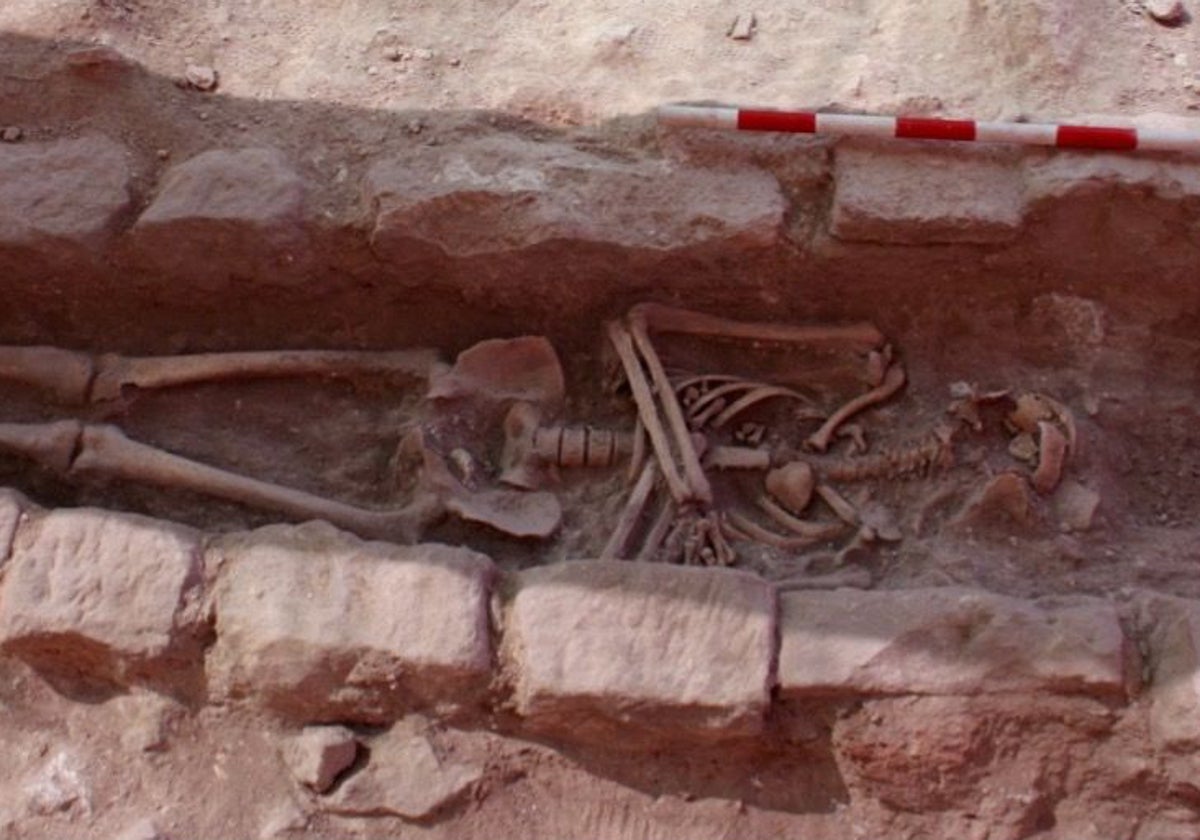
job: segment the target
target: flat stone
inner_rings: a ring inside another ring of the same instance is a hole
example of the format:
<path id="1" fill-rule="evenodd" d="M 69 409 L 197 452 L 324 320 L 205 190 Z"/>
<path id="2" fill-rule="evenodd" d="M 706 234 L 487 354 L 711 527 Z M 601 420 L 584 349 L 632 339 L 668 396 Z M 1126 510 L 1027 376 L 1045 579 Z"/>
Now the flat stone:
<path id="1" fill-rule="evenodd" d="M 734 571 L 606 561 L 575 561 L 526 570 L 517 575 L 516 590 L 508 609 L 504 650 L 514 676 L 517 710 L 532 728 L 554 731 L 572 738 L 606 738 L 614 728 L 635 727 L 681 737 L 743 735 L 759 731 L 769 700 L 776 611 L 771 589 L 757 577 Z"/>
<path id="2" fill-rule="evenodd" d="M 1065 693 L 1115 694 L 1124 691 L 1128 649 L 1113 605 L 1095 599 L 1057 604 L 1031 602 L 958 587 L 893 591 L 788 592 L 781 595 L 779 685 L 784 696 L 904 694 L 957 695 L 1039 691 Z"/>
<path id="3" fill-rule="evenodd" d="M 347 779 L 330 798 L 328 811 L 349 815 L 393 815 L 411 819 L 424 819 L 458 799 L 483 777 L 483 769 L 477 765 L 448 757 L 440 758 L 423 732 L 423 723 L 418 719 L 406 719 L 369 743 L 370 759 L 366 766 Z"/>
<path id="4" fill-rule="evenodd" d="M 1155 594 L 1144 596 L 1139 604 L 1144 630 L 1149 678 L 1150 726 L 1151 736 L 1157 748 L 1193 754 L 1200 746 L 1200 602 Z"/>
<path id="5" fill-rule="evenodd" d="M 131 202 L 130 193 L 131 172 L 126 148 L 104 136 L 93 135 L 81 138 L 14 145 L 0 145 L 0 247 L 13 246 L 46 250 L 66 244 L 91 248 L 98 248 L 115 229 Z"/>
<path id="6" fill-rule="evenodd" d="M 776 243 L 781 235 L 785 203 L 778 181 L 765 171 L 747 168 L 732 172 L 685 167 L 663 161 L 627 161 L 593 155 L 564 145 L 534 142 L 516 137 L 490 137 L 467 143 L 433 147 L 423 146 L 370 167 L 364 183 L 364 199 L 374 214 L 372 246 L 383 257 L 403 257 L 415 246 L 430 246 L 456 257 L 513 252 L 549 243 L 572 243 L 660 252 L 709 245 L 763 247 Z"/>
<path id="7" fill-rule="evenodd" d="M 150 518 L 91 509 L 63 509 L 25 516 L 18 529 L 0 593 L 0 647 L 39 669 L 120 682 L 158 676 L 168 677 L 182 666 L 180 658 L 196 652 L 187 646 L 192 628 L 184 605 L 198 596 L 201 574 L 200 535 L 192 529 Z"/>
<path id="8" fill-rule="evenodd" d="M 271 148 L 206 151 L 168 170 L 155 197 L 136 222 L 130 234 L 130 257 L 137 266 L 205 285 L 221 284 L 240 279 L 294 281 L 308 265 L 309 246 L 305 228 L 305 182 L 282 152 Z"/>
<path id="9" fill-rule="evenodd" d="M 330 789 L 339 775 L 353 764 L 357 756 L 359 745 L 354 733 L 342 726 L 311 726 L 285 740 L 280 749 L 281 756 L 296 781 L 319 793 L 324 793 Z"/>
<path id="10" fill-rule="evenodd" d="M 339 721 L 388 722 L 413 705 L 471 703 L 490 675 L 491 657 L 488 616 L 489 585 L 495 569 L 489 558 L 470 550 L 434 544 L 403 546 L 362 541 L 321 522 L 296 526 L 276 526 L 220 537 L 210 546 L 210 561 L 219 566 L 215 595 L 217 640 L 207 660 L 210 688 L 216 697 L 253 698 L 282 714 L 306 722 Z"/>
<path id="11" fill-rule="evenodd" d="M 841 240 L 895 244 L 994 243 L 1014 239 L 1020 227 L 1024 208 L 1022 170 L 1014 163 L 989 151 L 906 148 L 889 150 L 844 144 L 837 149 L 835 161 L 835 187 L 830 224 L 832 234 Z"/>

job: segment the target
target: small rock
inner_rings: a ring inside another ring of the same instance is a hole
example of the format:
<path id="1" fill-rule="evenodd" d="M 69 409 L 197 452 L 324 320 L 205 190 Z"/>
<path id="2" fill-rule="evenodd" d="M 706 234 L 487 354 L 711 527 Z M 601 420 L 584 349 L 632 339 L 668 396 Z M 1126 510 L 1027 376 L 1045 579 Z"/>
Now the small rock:
<path id="1" fill-rule="evenodd" d="M 110 702 L 117 714 L 121 728 L 121 745 L 127 752 L 159 752 L 167 749 L 172 723 L 178 719 L 181 709 L 177 704 L 160 695 L 148 692 L 136 692 L 115 698 Z"/>
<path id="2" fill-rule="evenodd" d="M 1023 524 L 1029 521 L 1031 504 L 1027 483 L 1021 476 L 1011 472 L 1004 472 L 992 478 L 988 482 L 971 501 L 958 519 L 958 523 L 970 526 L 1003 525 L 1012 523 Z"/>
<path id="3" fill-rule="evenodd" d="M 88 816 L 92 811 L 89 787 L 75 759 L 66 752 L 58 752 L 25 787 L 26 804 L 30 813 L 43 816 L 59 813 L 74 812 Z"/>
<path id="4" fill-rule="evenodd" d="M 424 128 L 423 122 L 419 119 L 414 119 L 409 122 L 406 127 L 408 132 L 413 135 L 419 135 Z"/>
<path id="5" fill-rule="evenodd" d="M 751 12 L 741 14 L 736 17 L 729 28 L 727 34 L 730 39 L 747 41 L 752 38 L 756 28 L 757 22 L 755 14 Z"/>
<path id="6" fill-rule="evenodd" d="M 218 75 L 213 67 L 202 65 L 188 65 L 185 71 L 185 79 L 188 86 L 203 92 L 209 92 L 215 90 L 218 84 Z"/>
<path id="7" fill-rule="evenodd" d="M 360 771 L 346 780 L 332 799 L 334 812 L 348 814 L 392 814 L 411 819 L 423 819 L 460 797 L 482 777 L 483 768 L 451 759 L 440 760 L 429 741 L 423 734 L 424 722 L 417 718 L 409 718 L 397 724 L 387 733 L 372 741 L 370 762 Z"/>
<path id="8" fill-rule="evenodd" d="M 1164 26 L 1173 27 L 1181 25 L 1187 21 L 1188 15 L 1186 8 L 1182 0 L 1145 0 L 1145 10 L 1149 17 Z"/>
<path id="9" fill-rule="evenodd" d="M 160 160 L 164 161 L 169 159 L 170 155 L 170 151 L 166 149 L 158 149 L 156 152 L 156 157 Z"/>
<path id="10" fill-rule="evenodd" d="M 1089 530 L 1092 526 L 1095 515 L 1101 499 L 1098 493 L 1073 480 L 1066 480 L 1060 487 L 1054 499 L 1055 508 L 1061 522 L 1068 530 L 1080 532 Z"/>
<path id="11" fill-rule="evenodd" d="M 23 130 L 18 126 L 6 126 L 0 132 L 0 138 L 3 142 L 14 143 L 20 141 L 23 136 Z"/>
<path id="12" fill-rule="evenodd" d="M 378 75 L 379 71 L 377 67 L 373 66 L 368 66 L 365 71 L 368 76 L 374 76 Z"/>
<path id="13" fill-rule="evenodd" d="M 288 739 L 281 748 L 281 755 L 296 781 L 319 793 L 324 793 L 332 787 L 338 776 L 353 764 L 357 757 L 359 744 L 353 733 L 344 727 L 336 726 L 310 726 L 301 733 Z"/>
<path id="14" fill-rule="evenodd" d="M 406 58 L 404 51 L 396 47 L 392 47 L 384 52 L 384 56 L 388 61 L 399 62 Z"/>
<path id="15" fill-rule="evenodd" d="M 435 52 L 433 50 L 426 48 L 419 48 L 414 51 L 415 57 L 422 60 L 430 60 L 435 57 Z"/>
<path id="16" fill-rule="evenodd" d="M 145 818 L 133 823 L 117 836 L 115 840 L 170 840 L 169 835 L 160 830 L 158 826 L 149 818 Z"/>
<path id="17" fill-rule="evenodd" d="M 273 840 L 287 836 L 293 833 L 303 832 L 309 827 L 309 818 L 294 801 L 288 799 L 275 808 L 263 823 L 260 829 L 259 836 L 260 840 Z"/>
<path id="18" fill-rule="evenodd" d="M 456 57 L 450 59 L 448 63 L 451 67 L 456 67 L 460 66 L 462 62 L 460 58 Z"/>

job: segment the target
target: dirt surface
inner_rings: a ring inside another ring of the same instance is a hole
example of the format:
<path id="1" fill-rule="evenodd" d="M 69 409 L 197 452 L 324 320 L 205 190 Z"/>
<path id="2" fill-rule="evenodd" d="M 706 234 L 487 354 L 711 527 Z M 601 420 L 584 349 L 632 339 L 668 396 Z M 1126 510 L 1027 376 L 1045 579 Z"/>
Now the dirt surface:
<path id="1" fill-rule="evenodd" d="M 601 388 L 612 372 L 599 322 L 690 267 L 709 279 L 692 304 L 783 321 L 874 319 L 892 340 L 909 376 L 906 391 L 860 419 L 874 452 L 925 440 L 944 415 L 954 382 L 1051 395 L 1070 408 L 1081 441 L 1065 480 L 1100 495 L 1094 517 L 1052 495 L 981 496 L 996 476 L 1036 466 L 1012 455 L 1011 397 L 985 408 L 985 426 L 955 438 L 955 465 L 847 485 L 852 502 L 890 510 L 904 533 L 903 543 L 830 541 L 806 556 L 743 545 L 738 563 L 773 580 L 851 568 L 880 589 L 965 584 L 1020 597 L 1084 593 L 1120 599 L 1138 587 L 1200 598 L 1195 391 L 1200 347 L 1171 290 L 1143 297 L 1127 263 L 1077 295 L 1047 294 L 1024 263 L 1010 273 L 951 245 L 928 262 L 887 266 L 930 279 L 918 293 L 899 289 L 860 252 L 840 270 L 838 243 L 824 243 L 828 277 L 802 302 L 785 294 L 795 254 L 757 256 L 736 271 L 770 277 L 729 303 L 736 254 L 682 260 L 628 286 L 553 290 L 546 299 L 580 300 L 577 320 L 513 321 L 529 291 L 481 256 L 453 269 L 465 290 L 450 295 L 421 285 L 448 263 L 422 263 L 383 299 L 364 245 L 339 227 L 362 223 L 362 178 L 379 155 L 455 144 L 496 131 L 535 141 L 554 139 L 622 161 L 672 154 L 722 167 L 720 151 L 680 148 L 658 136 L 646 111 L 667 100 L 1034 120 L 1200 110 L 1200 30 L 1188 17 L 1164 26 L 1136 0 L 932 3 L 919 0 L 787 1 L 760 8 L 719 3 L 379 2 L 168 2 L 164 0 L 6 0 L 0 7 L 0 124 L 24 144 L 105 133 L 130 149 L 134 216 L 149 204 L 165 170 L 208 149 L 271 146 L 285 151 L 311 186 L 312 215 L 326 224 L 314 271 L 329 288 L 363 290 L 326 309 L 293 290 L 268 292 L 241 305 L 227 288 L 204 294 L 201 312 L 173 309 L 171 285 L 153 287 L 133 320 L 103 284 L 63 286 L 53 265 L 12 296 L 0 318 L 5 343 L 55 343 L 94 350 L 169 353 L 282 346 L 384 348 L 434 342 L 447 358 L 485 336 L 547 331 L 556 342 L 568 377 L 567 419 L 633 429 L 630 398 Z M 422 726 L 440 761 L 482 768 L 476 780 L 418 819 L 347 811 L 293 781 L 278 749 L 297 729 L 253 709 L 150 694 L 86 695 L 6 660 L 0 665 L 0 738 L 11 754 L 0 773 L 0 838 L 515 837 L 694 838 L 764 837 L 1179 838 L 1196 836 L 1197 792 L 1189 756 L 1147 754 L 1144 709 L 1122 715 L 1109 699 L 889 697 L 773 713 L 766 738 L 718 747 L 596 749 L 532 740 L 502 713 Z M 359 505 L 394 505 L 413 489 L 397 479 L 397 447 L 419 413 L 447 457 L 465 432 L 408 393 L 369 379 L 310 383 L 280 380 L 192 385 L 74 412 L 81 420 L 118 423 L 131 437 L 207 463 Z M 506 570 L 599 553 L 628 490 L 623 471 L 564 476 L 562 534 L 537 548 L 455 520 L 432 525 L 426 538 L 479 546 Z M 77 485 L 4 455 L 0 480 L 48 506 L 97 505 L 161 516 L 221 533 L 274 521 L 272 515 L 205 497 L 97 479 Z M 781 382 L 779 358 L 675 343 L 671 372 L 731 371 Z M 1 383 L 2 422 L 48 421 L 67 413 L 38 394 Z M 826 148 L 818 143 L 784 164 L 777 146 L 750 150 L 790 177 L 789 195 L 828 201 L 802 173 Z M 799 450 L 812 427 L 773 404 L 745 417 L 776 429 L 772 444 Z M 550 248 L 522 263 L 539 282 L 597 254 Z M 822 383 L 813 395 L 826 413 L 865 388 L 860 368 Z M 1059 258 L 1055 238 L 1089 242 L 1089 224 L 1038 218 L 1048 266 Z M 971 283 L 985 268 L 1010 284 L 955 309 L 942 294 Z M 758 486 L 743 476 L 721 476 L 718 497 L 727 506 L 753 511 Z M 488 479 L 495 478 L 500 442 L 495 429 L 465 431 Z M 798 239 L 821 242 L 803 211 L 785 220 Z M 730 39 L 730 26 L 754 15 L 749 39 Z M 404 302 L 401 316 L 381 312 L 381 300 Z M 357 726 L 363 744 L 386 733 Z"/>

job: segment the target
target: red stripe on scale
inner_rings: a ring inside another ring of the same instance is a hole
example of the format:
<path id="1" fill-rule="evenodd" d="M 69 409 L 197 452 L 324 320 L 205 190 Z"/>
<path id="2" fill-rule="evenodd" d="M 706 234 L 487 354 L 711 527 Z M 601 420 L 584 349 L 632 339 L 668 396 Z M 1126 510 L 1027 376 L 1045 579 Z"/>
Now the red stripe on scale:
<path id="1" fill-rule="evenodd" d="M 976 137 L 975 120 L 958 120 L 916 117 L 898 117 L 896 121 L 895 137 L 900 138 L 963 141 L 974 141 Z"/>
<path id="2" fill-rule="evenodd" d="M 816 133 L 816 114 L 812 112 L 794 112 L 746 109 L 739 109 L 737 120 L 737 128 L 741 130 L 760 131 L 775 131 L 797 133 Z"/>
<path id="3" fill-rule="evenodd" d="M 1059 125 L 1056 135 L 1056 143 L 1058 147 L 1116 150 L 1132 150 L 1137 148 L 1137 130 L 1132 128 L 1101 127 L 1068 125 Z"/>

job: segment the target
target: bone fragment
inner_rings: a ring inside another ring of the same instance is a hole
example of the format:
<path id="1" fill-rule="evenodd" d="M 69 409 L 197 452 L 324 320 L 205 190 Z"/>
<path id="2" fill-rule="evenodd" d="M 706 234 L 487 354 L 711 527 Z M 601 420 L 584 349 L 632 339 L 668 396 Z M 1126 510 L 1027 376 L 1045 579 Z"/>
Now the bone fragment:
<path id="1" fill-rule="evenodd" d="M 807 439 L 806 443 L 812 450 L 825 453 L 834 434 L 840 425 L 852 416 L 869 407 L 885 401 L 901 389 L 905 383 L 906 377 L 903 367 L 898 363 L 889 368 L 881 385 L 847 402 L 829 417 L 822 426 Z"/>
<path id="2" fill-rule="evenodd" d="M 629 467 L 626 474 L 626 482 L 633 482 L 640 473 L 646 457 L 646 445 L 647 439 L 645 427 L 639 415 L 636 421 L 632 439 L 630 461 Z"/>
<path id="3" fill-rule="evenodd" d="M 474 492 L 462 492 L 449 494 L 444 500 L 445 510 L 466 521 L 484 525 L 516 538 L 542 539 L 550 537 L 560 527 L 562 516 L 561 506 L 554 494 L 542 491 L 529 492 L 497 488 Z"/>
<path id="4" fill-rule="evenodd" d="M 0 423 L 0 450 L 5 450 L 31 459 L 46 468 L 64 475 L 70 468 L 83 427 L 79 421 L 65 420 L 48 423 Z"/>
<path id="5" fill-rule="evenodd" d="M 788 510 L 795 514 L 800 514 L 808 507 L 814 490 L 815 478 L 812 467 L 804 461 L 792 461 L 770 471 L 765 478 L 765 487 L 768 493 Z"/>
<path id="6" fill-rule="evenodd" d="M 652 445 L 669 491 L 678 504 L 686 503 L 690 496 L 689 489 L 674 461 L 666 431 L 658 414 L 651 388 L 639 361 L 629 333 L 622 324 L 614 321 L 608 324 L 609 337 L 623 365 L 640 418 Z"/>
<path id="7" fill-rule="evenodd" d="M 708 467 L 723 470 L 728 469 L 765 470 L 770 467 L 771 458 L 769 450 L 740 446 L 719 445 L 712 448 L 706 455 L 704 464 Z"/>
<path id="8" fill-rule="evenodd" d="M 669 499 L 664 499 L 663 503 L 640 548 L 636 558 L 637 562 L 648 562 L 652 560 L 669 532 L 676 519 L 677 513 L 674 503 Z"/>
<path id="9" fill-rule="evenodd" d="M 860 521 L 858 513 L 854 506 L 832 487 L 826 484 L 818 484 L 815 489 L 817 493 L 821 498 L 834 512 L 837 516 L 850 525 L 858 525 Z"/>
<path id="10" fill-rule="evenodd" d="M 758 498 L 758 506 L 776 523 L 795 536 L 806 538 L 815 543 L 832 539 L 842 534 L 846 527 L 843 522 L 826 523 L 807 521 L 794 516 L 765 495 Z"/>
<path id="11" fill-rule="evenodd" d="M 534 451 L 534 436 L 539 426 L 540 412 L 533 404 L 526 402 L 517 402 L 510 409 L 503 423 L 505 441 L 501 455 L 501 468 L 500 481 L 505 484 L 524 489 L 535 489 L 543 479 Z"/>
<path id="12" fill-rule="evenodd" d="M 452 368 L 433 379 L 428 396 L 432 399 L 480 397 L 493 401 L 520 400 L 551 408 L 560 407 L 565 395 L 564 375 L 557 355 L 549 340 L 540 336 L 525 336 L 511 339 L 494 339 L 481 342 L 460 353 Z"/>
<path id="13" fill-rule="evenodd" d="M 85 426 L 82 431 L 80 450 L 70 472 L 133 480 L 168 488 L 192 491 L 280 513 L 296 519 L 322 519 L 365 537 L 415 541 L 422 527 L 433 517 L 433 510 L 423 500 L 396 511 L 375 511 L 327 499 L 302 491 L 243 476 L 196 462 L 129 439 L 115 426 Z"/>
<path id="14" fill-rule="evenodd" d="M 1031 478 L 1031 482 L 1035 490 L 1042 495 L 1047 495 L 1053 492 L 1061 480 L 1064 464 L 1068 450 L 1068 440 L 1055 424 L 1041 420 L 1038 424 L 1039 434 L 1039 457 L 1037 466 Z"/>
<path id="15" fill-rule="evenodd" d="M 52 393 L 57 401 L 67 404 L 81 404 L 86 402 L 90 384 L 94 374 L 94 361 L 89 355 L 53 347 L 37 346 L 33 347 L 0 347 L 0 379 L 20 382 Z"/>
<path id="16" fill-rule="evenodd" d="M 93 402 L 119 399 L 123 388 L 155 389 L 196 383 L 236 379 L 313 376 L 348 377 L 363 375 L 399 375 L 418 382 L 426 381 L 440 365 L 436 350 L 410 350 L 385 352 L 333 351 L 290 351 L 215 353 L 159 357 L 127 357 L 108 355 L 100 357 L 91 393 Z"/>
<path id="17" fill-rule="evenodd" d="M 691 499 L 706 505 L 712 503 L 712 490 L 692 441 L 691 433 L 667 374 L 646 330 L 646 324 L 639 318 L 635 316 L 630 318 L 630 331 L 634 342 L 646 363 L 667 419 L 668 427 L 674 436 L 685 477 L 691 491 Z"/>
<path id="18" fill-rule="evenodd" d="M 743 322 L 653 303 L 645 303 L 635 306 L 630 312 L 631 317 L 643 319 L 653 332 L 683 334 L 719 338 L 780 343 L 809 344 L 845 344 L 874 348 L 883 344 L 884 336 L 872 325 L 865 323 L 833 327 L 822 326 L 802 327 L 771 323 Z"/>
<path id="19" fill-rule="evenodd" d="M 625 505 L 614 529 L 600 556 L 601 559 L 618 559 L 624 557 L 627 543 L 643 512 L 657 477 L 658 470 L 655 461 L 646 463 Z"/>

